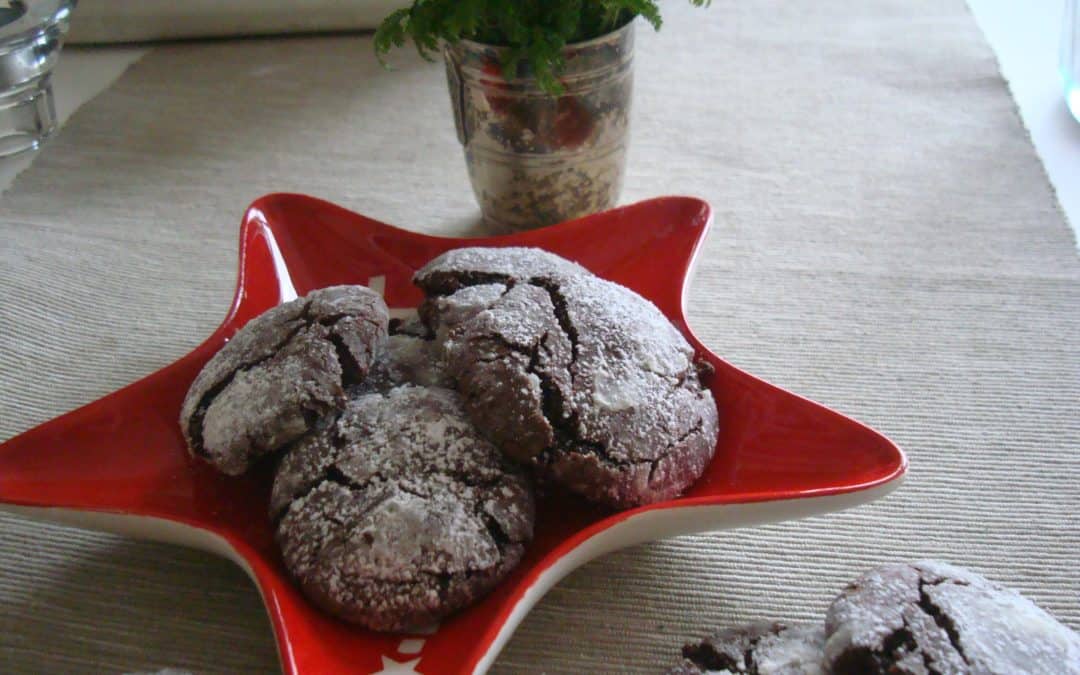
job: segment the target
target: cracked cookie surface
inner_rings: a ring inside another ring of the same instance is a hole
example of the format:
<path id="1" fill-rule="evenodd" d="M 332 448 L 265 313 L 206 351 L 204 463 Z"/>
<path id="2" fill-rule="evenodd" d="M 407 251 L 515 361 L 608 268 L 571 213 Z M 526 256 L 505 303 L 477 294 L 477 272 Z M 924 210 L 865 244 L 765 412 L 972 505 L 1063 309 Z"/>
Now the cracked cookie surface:
<path id="1" fill-rule="evenodd" d="M 286 565 L 309 599 L 330 613 L 376 630 L 397 631 L 426 626 L 482 597 L 517 565 L 534 528 L 534 496 L 527 477 L 474 429 L 456 392 L 438 388 L 403 386 L 385 392 L 361 393 L 350 399 L 342 412 L 290 449 L 279 466 L 272 491 L 270 515 L 276 522 L 276 537 Z"/>
<path id="2" fill-rule="evenodd" d="M 826 622 L 826 663 L 834 673 L 921 675 L 1048 673 L 1080 675 L 1080 637 L 1026 598 L 967 570 L 933 560 L 908 564 L 890 564 L 868 572 L 846 588 L 831 605 Z"/>
<path id="3" fill-rule="evenodd" d="M 717 433 L 717 410 L 710 392 L 701 385 L 699 366 L 687 341 L 653 304 L 623 286 L 593 276 L 573 263 L 534 249 L 458 249 L 435 259 L 413 278 L 428 296 L 420 314 L 442 342 L 448 369 L 456 381 L 474 423 L 514 460 L 534 466 L 540 474 L 590 499 L 619 509 L 676 497 L 700 476 L 714 453 Z"/>
<path id="4" fill-rule="evenodd" d="M 248 322 L 210 359 L 192 383 L 182 405 L 180 423 L 189 451 L 227 474 L 237 475 L 246 471 L 258 458 L 276 451 L 306 433 L 317 419 L 343 401 L 344 387 L 363 379 L 387 331 L 387 308 L 379 295 L 362 286 L 337 286 L 317 290 L 304 297 L 276 306 Z"/>
<path id="5" fill-rule="evenodd" d="M 761 622 L 742 627 L 721 630 L 699 643 L 683 646 L 683 662 L 668 671 L 668 675 L 700 675 L 708 673 L 723 673 L 730 675 L 824 675 L 823 664 L 824 630 L 819 626 L 787 626 L 777 623 Z"/>
<path id="6" fill-rule="evenodd" d="M 446 295 L 467 286 L 474 286 L 492 282 L 503 283 L 528 280 L 537 277 L 549 278 L 591 274 L 583 266 L 538 248 L 528 247 L 506 247 L 500 248 L 478 247 L 467 247 L 449 251 L 433 259 L 417 272 L 414 277 L 415 283 L 425 290 L 437 288 L 440 295 Z"/>
<path id="7" fill-rule="evenodd" d="M 441 347 L 434 335 L 416 316 L 405 319 L 391 319 L 389 335 L 381 346 L 368 374 L 361 386 L 365 390 L 384 392 L 404 384 L 433 387 L 453 388 L 454 382 L 446 370 Z"/>

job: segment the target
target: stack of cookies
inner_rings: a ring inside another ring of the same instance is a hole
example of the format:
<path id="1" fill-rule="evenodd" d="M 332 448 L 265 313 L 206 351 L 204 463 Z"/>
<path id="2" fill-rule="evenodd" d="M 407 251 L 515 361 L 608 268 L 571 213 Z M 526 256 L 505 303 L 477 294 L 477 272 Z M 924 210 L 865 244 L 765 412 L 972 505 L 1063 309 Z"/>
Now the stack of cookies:
<path id="1" fill-rule="evenodd" d="M 269 509 L 285 564 L 310 600 L 338 617 L 378 630 L 397 631 L 425 626 L 481 598 L 518 564 L 532 535 L 535 515 L 533 477 L 552 482 L 599 504 L 619 510 L 675 497 L 700 477 L 715 451 L 718 421 L 715 403 L 700 381 L 703 367 L 682 334 L 649 301 L 558 256 L 528 248 L 469 248 L 447 252 L 417 272 L 414 280 L 427 295 L 416 319 L 390 322 L 383 299 L 363 286 L 331 286 L 272 309 L 248 323 L 206 365 L 191 386 L 182 408 L 181 425 L 191 453 L 231 476 L 243 473 L 263 457 L 279 457 Z"/>

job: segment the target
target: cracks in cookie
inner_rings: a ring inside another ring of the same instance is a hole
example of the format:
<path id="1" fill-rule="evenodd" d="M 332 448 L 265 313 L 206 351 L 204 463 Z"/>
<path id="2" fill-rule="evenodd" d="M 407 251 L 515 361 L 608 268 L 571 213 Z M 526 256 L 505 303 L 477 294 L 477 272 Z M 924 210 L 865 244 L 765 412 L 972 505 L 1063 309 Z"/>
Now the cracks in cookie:
<path id="1" fill-rule="evenodd" d="M 425 323 L 422 320 L 417 323 L 423 332 L 413 331 L 409 330 L 409 326 L 404 319 L 394 317 L 389 319 L 388 328 L 388 335 L 393 336 L 404 336 L 413 337 L 428 342 L 433 341 L 436 336 L 434 331 Z"/>
<path id="2" fill-rule="evenodd" d="M 346 444 L 350 442 L 342 433 L 340 422 L 345 413 L 344 408 L 337 408 L 327 415 L 324 415 L 316 426 L 311 428 L 300 440 L 316 434 L 328 434 L 330 440 L 329 444 L 334 452 L 334 459 L 331 463 L 336 462 Z M 299 444 L 298 440 L 293 447 Z"/>
<path id="3" fill-rule="evenodd" d="M 839 674 L 844 673 L 882 675 L 889 672 L 890 665 L 884 662 L 882 655 L 865 646 L 851 646 L 840 654 L 833 666 L 832 672 Z"/>
<path id="4" fill-rule="evenodd" d="M 670 450 L 682 444 L 692 436 L 703 432 L 704 424 L 703 419 L 699 417 L 696 424 L 678 438 L 674 440 L 666 446 L 663 454 L 655 459 L 651 460 L 650 472 L 648 478 L 648 484 L 651 485 L 654 479 L 654 475 L 661 461 L 670 456 Z"/>
<path id="5" fill-rule="evenodd" d="M 397 490 L 424 499 L 430 499 L 432 494 L 425 494 L 400 479 L 390 478 L 382 471 L 373 472 L 362 481 L 357 481 L 343 472 L 339 464 L 340 457 L 355 441 L 342 436 L 339 421 L 344 412 L 339 410 L 320 420 L 317 426 L 286 448 L 286 454 L 294 449 L 304 440 L 314 434 L 329 435 L 328 444 L 332 450 L 331 459 L 318 474 L 303 482 L 298 492 L 290 496 L 287 503 L 271 515 L 271 523 L 275 530 L 293 504 L 305 499 L 316 489 L 324 483 L 332 483 L 353 491 L 368 490 L 373 484 L 393 485 Z M 490 490 L 507 483 L 507 476 L 501 472 L 493 472 L 477 475 L 466 468 L 459 471 L 450 466 L 444 469 L 432 467 L 435 475 L 445 477 L 457 485 L 475 490 Z M 476 501 L 483 501 L 477 496 Z"/>
<path id="6" fill-rule="evenodd" d="M 476 504 L 475 514 L 483 524 L 489 535 L 499 550 L 501 555 L 510 544 L 519 543 L 512 540 L 503 528 L 492 515 L 483 510 L 483 502 L 478 500 Z"/>
<path id="7" fill-rule="evenodd" d="M 317 475 L 303 485 L 300 491 L 290 497 L 287 503 L 275 513 L 271 514 L 271 525 L 275 530 L 280 522 L 287 514 L 295 503 L 305 500 L 319 487 L 325 483 L 332 483 L 350 490 L 356 490 L 366 488 L 371 482 L 360 483 L 351 479 L 338 468 L 335 463 L 331 462 Z"/>
<path id="8" fill-rule="evenodd" d="M 459 572 L 441 571 L 423 573 L 434 582 L 434 590 L 438 594 L 440 604 L 447 607 L 452 599 L 450 596 L 451 584 L 456 581 L 460 583 L 456 589 L 459 595 L 462 590 L 461 586 L 469 583 L 478 577 L 489 577 L 494 573 L 496 573 L 502 563 L 501 561 L 493 568 L 477 568 L 471 567 Z"/>
<path id="9" fill-rule="evenodd" d="M 582 438 L 578 432 L 580 419 L 576 411 L 567 409 L 566 402 L 554 384 L 554 380 L 550 376 L 546 378 L 532 367 L 531 372 L 540 377 L 544 407 L 543 413 L 557 434 L 557 445 L 585 454 L 596 455 L 602 462 L 619 467 L 629 467 L 650 464 L 649 483 L 663 457 L 649 460 L 638 460 L 618 459 L 612 456 L 608 448 L 602 443 Z M 579 333 L 570 316 L 568 303 L 557 280 L 546 277 L 532 277 L 528 283 L 547 292 L 553 307 L 555 318 L 571 347 L 571 360 L 566 366 L 572 389 L 575 378 L 574 367 L 580 357 L 580 338 Z M 693 434 L 700 432 L 704 422 L 699 418 L 696 425 L 684 435 L 668 444 L 667 449 L 680 445 Z M 692 362 L 688 369 L 676 377 L 676 387 L 683 387 L 691 373 L 697 373 Z M 541 344 L 550 335 L 545 334 Z"/>
<path id="10" fill-rule="evenodd" d="M 934 620 L 935 624 L 945 632 L 952 646 L 959 656 L 966 663 L 970 663 L 960 642 L 958 632 L 951 618 L 938 607 L 929 596 L 926 590 L 926 586 L 937 586 L 948 581 L 940 580 L 935 583 L 928 583 L 920 577 L 919 584 L 919 596 L 918 606 L 923 612 Z"/>
<path id="11" fill-rule="evenodd" d="M 318 324 L 331 329 L 331 334 L 335 334 L 338 323 L 348 320 L 357 321 L 367 324 L 372 327 L 379 333 L 382 329 L 382 322 L 361 313 L 355 313 L 341 312 L 324 316 L 317 319 L 311 318 L 309 313 L 306 309 L 303 315 L 310 325 Z"/>
<path id="12" fill-rule="evenodd" d="M 354 318 L 363 319 L 363 317 L 355 317 L 350 314 L 341 312 L 320 317 L 316 319 L 311 316 L 310 311 L 310 304 L 302 314 L 309 326 L 316 323 L 326 327 L 333 327 L 337 322 L 347 318 Z"/>
<path id="13" fill-rule="evenodd" d="M 747 675 L 759 675 L 757 667 L 754 658 L 754 650 L 761 639 L 760 635 L 751 638 L 749 646 L 745 649 L 743 657 Z"/>
<path id="14" fill-rule="evenodd" d="M 342 372 L 341 385 L 343 389 L 355 384 L 363 379 L 364 371 L 337 329 L 342 321 L 355 320 L 368 324 L 378 331 L 382 328 L 381 323 L 363 313 L 341 312 L 319 316 L 313 315 L 312 301 L 308 300 L 286 324 L 294 324 L 283 337 L 267 350 L 264 356 L 242 363 L 205 392 L 199 401 L 189 422 L 189 435 L 194 453 L 202 458 L 210 458 L 204 447 L 203 432 L 206 412 L 218 395 L 230 385 L 239 374 L 251 370 L 276 357 L 302 332 L 316 325 L 326 328 L 326 339 L 334 349 Z M 309 429 L 326 410 L 305 407 L 301 412 Z"/>
<path id="15" fill-rule="evenodd" d="M 379 474 L 375 474 L 370 477 L 368 481 L 360 482 L 353 479 L 348 476 L 335 464 L 331 464 L 324 470 L 321 482 L 330 482 L 354 491 L 362 490 L 368 487 L 373 480 L 378 480 L 382 478 Z"/>
<path id="16" fill-rule="evenodd" d="M 684 388 L 697 389 L 702 386 L 701 371 L 696 361 L 690 360 L 688 367 L 674 376 L 674 384 L 676 388 Z M 687 382 L 693 377 L 694 379 L 694 384 L 698 385 L 697 387 L 693 386 L 687 386 Z M 672 377 L 661 373 L 654 373 L 661 377 L 668 378 Z"/>
<path id="17" fill-rule="evenodd" d="M 478 489 L 488 489 L 498 486 L 504 482 L 505 476 L 501 474 L 494 474 L 485 478 L 479 479 L 465 472 L 448 471 L 442 474 L 469 488 Z"/>
<path id="18" fill-rule="evenodd" d="M 498 273 L 490 273 L 471 271 L 464 272 L 434 272 L 430 274 L 422 281 L 416 282 L 427 294 L 435 296 L 444 296 L 451 295 L 466 287 L 473 286 L 499 283 L 511 285 L 514 281 L 511 275 Z"/>
<path id="19" fill-rule="evenodd" d="M 741 665 L 731 655 L 720 653 L 707 642 L 703 642 L 695 645 L 685 645 L 682 650 L 682 656 L 697 665 L 701 670 L 709 672 L 715 671 L 737 673 L 742 670 Z"/>
<path id="20" fill-rule="evenodd" d="M 573 429 L 576 425 L 577 418 L 573 413 L 567 411 L 565 399 L 554 383 L 554 379 L 548 375 L 536 375 L 540 379 L 541 397 L 541 412 L 555 432 L 556 437 L 564 442 L 581 442 L 573 433 Z"/>
<path id="21" fill-rule="evenodd" d="M 604 444 L 582 438 L 578 432 L 580 417 L 568 404 L 553 375 L 540 368 L 540 350 L 552 354 L 548 344 L 552 334 L 546 332 L 537 343 L 529 346 L 519 345 L 496 333 L 490 333 L 476 339 L 489 341 L 529 359 L 525 371 L 539 379 L 541 391 L 541 413 L 555 433 L 555 444 L 541 451 L 535 458 L 541 465 L 550 463 L 552 454 L 558 450 L 594 455 L 606 464 L 623 467 L 654 463 L 654 460 L 629 461 L 614 458 Z M 523 282 L 546 292 L 552 305 L 554 318 L 570 345 L 571 355 L 565 369 L 572 389 L 574 380 L 574 367 L 580 355 L 579 332 L 570 317 L 567 301 L 557 280 L 550 277 L 536 276 Z M 514 286 L 515 280 L 508 275 L 469 272 L 455 275 L 445 274 L 432 275 L 422 286 L 429 294 L 448 295 L 469 286 L 491 283 L 507 284 L 503 296 Z M 488 364 L 501 360 L 501 356 L 477 358 L 478 363 Z"/>
<path id="22" fill-rule="evenodd" d="M 406 481 L 395 479 L 389 479 L 381 472 L 372 473 L 363 481 L 355 480 L 342 471 L 335 460 L 326 466 L 321 473 L 311 479 L 300 492 L 290 498 L 288 504 L 271 517 L 271 523 L 275 529 L 294 503 L 302 501 L 323 484 L 332 483 L 353 492 L 366 491 L 376 484 L 392 485 L 399 491 L 426 500 L 431 499 L 432 494 L 422 492 Z M 481 480 L 475 480 L 470 476 L 455 472 L 447 472 L 442 474 L 462 485 L 476 489 L 492 488 L 503 482 L 503 476 L 496 476 Z M 476 497 L 477 508 L 481 507 L 483 500 Z M 505 537 L 506 543 L 521 543 Z M 343 526 L 347 524 L 338 522 Z M 478 510 L 477 515 L 482 515 Z"/>
<path id="23" fill-rule="evenodd" d="M 938 675 L 938 671 L 933 667 L 932 661 L 929 654 L 924 650 L 921 655 L 924 667 L 929 675 Z"/>
<path id="24" fill-rule="evenodd" d="M 328 335 L 328 340 L 333 346 L 335 350 L 339 364 L 342 370 L 342 386 L 347 387 L 359 383 L 364 377 L 366 373 L 345 342 L 343 337 L 335 331 L 331 330 Z"/>
<path id="25" fill-rule="evenodd" d="M 892 633 L 883 641 L 881 653 L 873 653 L 872 657 L 879 673 L 891 673 L 896 663 L 900 661 L 905 654 L 919 654 L 928 675 L 943 675 L 941 671 L 934 666 L 928 652 L 920 648 L 910 627 L 907 618 L 903 618 L 903 625 Z"/>
<path id="26" fill-rule="evenodd" d="M 487 334 L 473 340 L 476 342 L 481 342 L 488 341 L 496 344 L 504 348 L 508 351 L 530 358 L 530 364 L 534 363 L 537 356 L 538 347 L 534 345 L 530 346 L 520 345 L 509 340 L 503 335 L 495 333 Z M 499 360 L 498 355 L 492 359 L 492 361 Z"/>
<path id="27" fill-rule="evenodd" d="M 897 656 L 902 650 L 915 651 L 918 647 L 906 620 L 904 618 L 903 626 L 897 629 L 884 640 L 882 644 L 883 656 L 890 661 L 895 661 Z"/>
<path id="28" fill-rule="evenodd" d="M 553 306 L 555 318 L 571 345 L 571 360 L 568 368 L 576 362 L 579 354 L 579 334 L 569 316 L 568 305 L 559 285 L 556 281 L 550 278 L 534 277 L 527 282 L 546 291 Z"/>
<path id="29" fill-rule="evenodd" d="M 433 574 L 438 588 L 437 589 L 441 602 L 445 603 L 449 590 L 450 583 L 453 575 L 447 572 Z"/>
<path id="30" fill-rule="evenodd" d="M 407 482 L 402 480 L 395 480 L 393 481 L 385 481 L 388 483 L 392 483 L 399 491 L 424 500 L 430 500 L 433 496 L 429 493 L 426 494 L 417 489 Z"/>
<path id="31" fill-rule="evenodd" d="M 231 384 L 238 375 L 251 370 L 274 358 L 282 348 L 286 345 L 298 334 L 310 325 L 306 320 L 307 306 L 294 321 L 301 319 L 301 323 L 293 328 L 263 356 L 243 363 L 229 373 L 216 384 L 207 390 L 200 399 L 189 422 L 189 432 L 192 448 L 197 455 L 205 459 L 210 457 L 203 446 L 203 426 L 206 413 L 215 398 Z"/>
<path id="32" fill-rule="evenodd" d="M 576 411 L 570 408 L 553 375 L 540 367 L 540 352 L 552 353 L 547 341 L 551 339 L 551 334 L 546 331 L 537 343 L 528 348 L 509 342 L 499 335 L 486 336 L 503 345 L 509 350 L 529 358 L 525 371 L 539 379 L 541 394 L 541 413 L 552 429 L 555 436 L 555 445 L 544 449 L 536 458 L 542 463 L 550 463 L 550 454 L 557 449 L 595 455 L 602 461 L 611 465 L 622 466 L 644 463 L 616 459 L 610 455 L 607 448 L 601 443 L 582 438 L 578 433 L 580 418 Z M 572 372 L 569 368 L 572 362 L 568 366 L 568 375 L 572 378 Z M 571 340 L 572 347 L 576 344 Z"/>
<path id="33" fill-rule="evenodd" d="M 573 437 L 573 430 L 577 425 L 577 417 L 574 412 L 568 409 L 567 401 L 557 386 L 554 377 L 540 368 L 540 356 L 542 351 L 550 355 L 552 352 L 548 344 L 550 333 L 545 332 L 538 343 L 533 349 L 527 369 L 539 379 L 541 392 L 541 412 L 556 433 Z"/>
<path id="34" fill-rule="evenodd" d="M 666 446 L 666 449 L 670 449 L 683 443 L 692 436 L 701 433 L 704 427 L 704 420 L 700 416 L 694 426 L 693 426 L 681 436 L 677 439 L 673 441 Z"/>
<path id="35" fill-rule="evenodd" d="M 612 457 L 602 443 L 570 437 L 556 433 L 556 443 L 552 446 L 541 451 L 534 459 L 537 464 L 544 466 L 551 464 L 554 460 L 553 454 L 557 451 L 568 453 L 575 453 L 579 455 L 594 455 L 602 462 L 611 466 L 623 468 L 638 466 L 645 464 L 649 464 L 654 460 L 641 460 L 637 461 L 623 460 Z"/>
<path id="36" fill-rule="evenodd" d="M 361 366 L 359 361 L 350 348 L 338 327 L 340 323 L 347 321 L 360 321 L 374 328 L 377 332 L 381 332 L 382 323 L 372 319 L 365 315 L 342 312 L 321 317 L 316 320 L 312 319 L 306 307 L 303 315 L 309 326 L 316 323 L 328 329 L 326 338 L 334 348 L 338 362 L 342 370 L 341 385 L 344 390 L 362 383 L 367 373 L 367 369 Z"/>
<path id="37" fill-rule="evenodd" d="M 743 656 L 747 675 L 758 675 L 754 662 L 753 645 L 757 643 L 755 639 L 750 647 L 746 649 Z"/>
<path id="38" fill-rule="evenodd" d="M 322 417 L 322 411 L 318 409 L 314 409 L 309 407 L 305 407 L 301 410 L 301 414 L 304 420 L 305 426 L 309 430 L 314 428 L 319 422 Z"/>
<path id="39" fill-rule="evenodd" d="M 541 401 L 541 413 L 552 429 L 556 437 L 555 447 L 581 447 L 606 459 L 605 449 L 599 444 L 594 444 L 577 437 L 575 430 L 578 420 L 576 414 L 567 409 L 566 402 L 552 375 L 540 368 L 540 359 L 541 349 L 550 353 L 547 343 L 551 333 L 545 333 L 537 343 L 528 347 L 513 343 L 500 334 L 488 334 L 479 339 L 496 343 L 508 351 L 529 358 L 524 370 L 538 379 L 540 385 Z M 500 360 L 499 356 L 479 362 L 494 362 Z M 542 450 L 541 455 L 555 449 L 553 447 Z"/>
<path id="40" fill-rule="evenodd" d="M 921 653 L 925 665 L 927 656 L 921 651 L 909 626 L 906 618 L 903 618 L 903 625 L 895 630 L 883 640 L 881 652 L 868 652 L 865 656 L 869 656 L 877 668 L 872 671 L 868 670 L 865 672 L 892 673 L 894 664 L 901 660 L 905 654 Z M 937 670 L 932 668 L 927 665 L 928 675 L 942 675 Z"/>

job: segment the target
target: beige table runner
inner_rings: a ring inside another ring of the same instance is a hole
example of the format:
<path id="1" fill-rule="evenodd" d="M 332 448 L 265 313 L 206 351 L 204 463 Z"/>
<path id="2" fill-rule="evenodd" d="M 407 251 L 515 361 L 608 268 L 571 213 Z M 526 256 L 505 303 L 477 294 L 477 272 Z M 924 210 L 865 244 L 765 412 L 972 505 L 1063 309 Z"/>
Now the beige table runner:
<path id="1" fill-rule="evenodd" d="M 1080 619 L 1080 265 L 1069 233 L 991 54 L 961 1 L 717 2 L 707 11 L 668 2 L 664 32 L 640 31 L 634 138 L 625 202 L 666 193 L 694 194 L 710 200 L 717 214 L 690 296 L 690 321 L 709 346 L 739 366 L 874 425 L 907 449 L 913 466 L 902 490 L 871 506 L 806 521 L 671 540 L 622 552 L 588 565 L 557 586 L 526 619 L 497 663 L 494 672 L 654 672 L 673 660 L 682 641 L 716 626 L 760 618 L 818 620 L 834 592 L 861 570 L 884 561 L 936 557 L 963 564 L 1016 586 L 1075 628 Z M 77 115 L 0 202 L 0 439 L 123 386 L 188 351 L 215 327 L 231 298 L 239 217 L 248 201 L 270 190 L 305 191 L 401 226 L 443 234 L 466 232 L 477 215 L 449 115 L 441 67 L 401 53 L 395 73 L 376 67 L 367 37 L 337 37 L 182 44 L 158 48 Z M 0 516 L 0 670 L 6 673 L 108 673 L 173 666 L 199 672 L 268 672 L 276 668 L 272 638 L 255 591 L 240 571 L 209 554 L 36 523 Z"/>

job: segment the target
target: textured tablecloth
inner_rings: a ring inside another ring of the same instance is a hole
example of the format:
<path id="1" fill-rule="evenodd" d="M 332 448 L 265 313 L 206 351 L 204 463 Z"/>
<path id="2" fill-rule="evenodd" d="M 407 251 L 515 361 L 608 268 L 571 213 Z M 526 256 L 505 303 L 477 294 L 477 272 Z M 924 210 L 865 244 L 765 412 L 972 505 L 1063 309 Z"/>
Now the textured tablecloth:
<path id="1" fill-rule="evenodd" d="M 374 28 L 387 13 L 407 4 L 409 0 L 183 0 L 79 0 L 78 11 L 67 40 L 74 43 L 110 43 L 195 37 L 276 34 L 297 32 L 340 31 Z"/>
<path id="2" fill-rule="evenodd" d="M 875 504 L 831 516 L 640 546 L 594 562 L 557 585 L 520 626 L 493 672 L 655 672 L 675 658 L 681 642 L 718 626 L 754 619 L 819 620 L 833 593 L 862 570 L 885 561 L 936 557 L 963 564 L 1016 587 L 1075 628 L 1080 625 L 1080 268 L 1073 242 L 990 52 L 961 1 L 766 2 L 715 2 L 709 11 L 667 2 L 664 32 L 640 31 L 633 147 L 624 201 L 673 192 L 702 196 L 717 213 L 689 299 L 690 322 L 711 348 L 742 368 L 864 420 L 896 440 L 910 454 L 911 472 L 901 490 Z M 220 321 L 233 290 L 238 220 L 247 202 L 269 190 L 303 191 L 405 227 L 444 234 L 469 232 L 477 215 L 450 117 L 441 67 L 401 53 L 394 73 L 376 66 L 368 37 L 337 37 L 180 44 L 158 48 L 77 115 L 0 202 L 0 439 L 116 389 L 176 358 L 200 342 Z M 197 672 L 269 672 L 277 667 L 268 623 L 252 585 L 232 564 L 200 552 L 42 524 L 0 516 L 0 670 L 6 673 L 108 673 L 173 666 Z"/>

